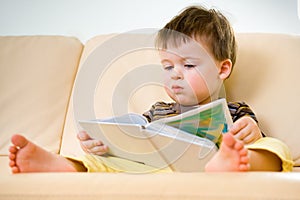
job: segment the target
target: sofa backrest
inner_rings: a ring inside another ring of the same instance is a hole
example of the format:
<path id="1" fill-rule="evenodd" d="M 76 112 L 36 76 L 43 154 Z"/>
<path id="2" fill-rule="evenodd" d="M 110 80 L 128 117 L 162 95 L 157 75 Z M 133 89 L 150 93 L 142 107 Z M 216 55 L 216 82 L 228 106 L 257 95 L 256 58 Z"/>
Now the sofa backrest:
<path id="1" fill-rule="evenodd" d="M 261 128 L 266 135 L 279 138 L 285 142 L 291 149 L 292 155 L 298 166 L 300 165 L 300 147 L 297 143 L 300 137 L 297 127 L 298 114 L 300 110 L 299 98 L 300 94 L 299 80 L 298 76 L 300 59 L 300 36 L 296 36 L 276 34 L 237 34 L 238 48 L 238 53 L 237 62 L 231 77 L 225 83 L 227 101 L 244 101 L 250 105 L 257 115 Z M 97 67 L 105 69 L 102 74 L 98 74 L 97 87 L 93 89 L 95 94 L 92 108 L 94 109 L 92 115 L 87 114 L 86 116 L 107 117 L 117 114 L 122 114 L 128 112 L 133 112 L 142 113 L 150 108 L 150 105 L 157 101 L 161 100 L 170 101 L 160 84 L 148 84 L 149 80 L 146 76 L 139 77 L 138 69 L 153 69 L 159 66 L 159 60 L 156 53 L 147 48 L 148 43 L 142 48 L 129 49 L 116 55 L 111 55 L 109 52 L 119 51 L 112 46 L 122 46 L 122 42 L 116 44 L 116 37 L 118 40 L 118 35 L 100 35 L 88 41 L 84 50 L 80 66 L 83 68 L 95 65 L 94 71 Z M 77 155 L 82 153 L 75 136 L 78 129 L 80 129 L 74 122 L 74 117 L 73 108 L 69 108 L 65 131 L 63 137 L 63 142 L 61 153 L 67 155 Z M 126 39 L 127 43 L 139 43 L 139 40 L 151 41 L 154 37 L 147 35 L 131 35 Z M 112 56 L 110 62 L 103 61 L 104 57 Z M 138 87 L 137 82 L 145 78 L 145 82 Z M 73 103 L 69 106 L 78 106 Z M 160 78 L 159 73 L 156 77 Z M 119 86 L 124 85 L 128 87 Z"/>
<path id="2" fill-rule="evenodd" d="M 227 98 L 229 101 L 242 100 L 248 103 L 256 113 L 262 131 L 268 136 L 278 138 L 285 142 L 290 148 L 294 160 L 296 165 L 300 167 L 300 147 L 298 143 L 300 140 L 300 132 L 298 128 L 298 124 L 300 109 L 300 80 L 298 75 L 300 72 L 300 36 L 285 35 L 277 34 L 238 34 L 237 37 L 239 49 L 238 52 L 237 62 L 231 77 L 225 82 Z"/>
<path id="3" fill-rule="evenodd" d="M 7 155 L 11 136 L 16 133 L 21 133 L 38 144 L 53 152 L 58 153 L 60 149 L 61 139 L 64 126 L 66 112 L 74 80 L 77 70 L 83 46 L 79 40 L 73 37 L 53 36 L 2 36 L 0 39 L 0 128 L 0 155 Z"/>
<path id="4" fill-rule="evenodd" d="M 74 95 L 74 90 L 69 107 L 63 137 L 61 155 L 74 156 L 82 155 L 83 153 L 76 138 L 76 134 L 80 128 L 76 120 L 84 119 L 103 118 L 124 114 L 129 112 L 142 113 L 146 111 L 155 101 L 160 100 L 170 101 L 163 88 L 156 80 L 161 81 L 160 75 L 161 71 L 160 62 L 156 51 L 153 50 L 153 35 L 139 34 L 120 35 L 114 34 L 108 35 L 100 35 L 90 39 L 86 44 L 82 56 L 74 87 L 75 91 L 81 85 L 81 91 L 93 90 L 89 100 L 83 100 L 87 95 L 84 93 Z M 84 103 L 80 104 L 73 102 L 79 99 Z M 88 73 L 85 78 L 81 79 L 83 73 Z M 86 104 L 91 104 L 91 107 L 85 108 Z M 158 73 L 153 77 L 153 70 Z M 81 113 L 86 111 L 90 113 Z"/>

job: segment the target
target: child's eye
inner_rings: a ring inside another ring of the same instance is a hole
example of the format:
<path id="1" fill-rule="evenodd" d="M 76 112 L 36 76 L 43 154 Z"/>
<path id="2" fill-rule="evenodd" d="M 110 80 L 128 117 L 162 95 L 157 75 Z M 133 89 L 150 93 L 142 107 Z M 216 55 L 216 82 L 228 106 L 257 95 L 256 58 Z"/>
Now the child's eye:
<path id="1" fill-rule="evenodd" d="M 173 66 L 164 66 L 164 70 L 167 70 L 168 71 L 174 68 Z"/>
<path id="2" fill-rule="evenodd" d="M 183 66 L 186 68 L 193 68 L 197 66 L 192 64 L 191 64 L 187 64 Z"/>

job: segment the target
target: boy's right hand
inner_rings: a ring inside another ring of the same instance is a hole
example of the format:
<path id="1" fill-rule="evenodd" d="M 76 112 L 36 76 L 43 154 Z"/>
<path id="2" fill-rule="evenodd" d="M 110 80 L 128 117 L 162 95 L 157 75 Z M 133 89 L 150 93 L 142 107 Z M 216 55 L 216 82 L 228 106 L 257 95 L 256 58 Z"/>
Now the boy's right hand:
<path id="1" fill-rule="evenodd" d="M 108 152 L 108 147 L 105 145 L 104 145 L 102 141 L 98 140 L 96 140 L 90 137 L 87 132 L 83 131 L 81 131 L 77 134 L 77 138 L 78 138 L 82 149 L 87 153 L 89 153 L 97 155 L 103 155 Z"/>

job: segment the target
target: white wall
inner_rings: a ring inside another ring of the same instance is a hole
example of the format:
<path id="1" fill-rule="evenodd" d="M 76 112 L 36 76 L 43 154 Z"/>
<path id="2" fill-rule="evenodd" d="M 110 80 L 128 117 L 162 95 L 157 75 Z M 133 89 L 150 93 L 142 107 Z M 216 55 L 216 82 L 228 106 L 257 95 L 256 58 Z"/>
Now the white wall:
<path id="1" fill-rule="evenodd" d="M 285 33 L 300 34 L 300 22 L 297 13 L 297 0 L 197 0 L 98 0 L 0 0 L 0 35 L 38 35 L 42 34 L 59 35 L 72 35 L 77 37 L 84 42 L 93 36 L 98 34 L 130 31 L 134 29 L 149 28 L 160 28 L 185 7 L 196 3 L 219 9 L 229 18 L 236 32 L 264 32 Z"/>

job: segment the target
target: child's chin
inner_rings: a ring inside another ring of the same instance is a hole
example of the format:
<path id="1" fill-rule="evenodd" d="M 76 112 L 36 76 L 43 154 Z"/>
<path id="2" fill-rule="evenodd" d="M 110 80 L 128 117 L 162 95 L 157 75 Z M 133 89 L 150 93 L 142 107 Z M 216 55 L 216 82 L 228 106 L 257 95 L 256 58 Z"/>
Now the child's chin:
<path id="1" fill-rule="evenodd" d="M 182 99 L 178 98 L 176 102 L 180 104 L 180 105 L 187 106 L 193 106 L 198 105 L 198 101 L 191 101 L 186 99 Z"/>

